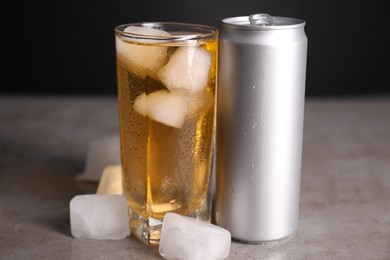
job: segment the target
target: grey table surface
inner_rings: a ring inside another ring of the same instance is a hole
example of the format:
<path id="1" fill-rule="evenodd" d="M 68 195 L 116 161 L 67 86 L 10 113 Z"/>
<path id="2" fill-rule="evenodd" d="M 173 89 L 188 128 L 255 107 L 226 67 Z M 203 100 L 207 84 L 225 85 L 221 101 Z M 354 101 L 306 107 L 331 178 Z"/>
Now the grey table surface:
<path id="1" fill-rule="evenodd" d="M 131 237 L 120 240 L 97 240 L 73 238 L 70 231 L 69 200 L 77 195 L 96 192 L 96 183 L 78 181 L 74 178 L 84 170 L 88 142 L 94 139 L 118 134 L 117 99 L 112 96 L 0 96 L 0 259 L 162 259 L 155 249 L 147 248 Z M 281 242 L 264 245 L 251 245 L 233 241 L 228 259 L 390 259 L 390 96 L 322 98 L 306 98 L 299 229 L 293 236 Z"/>

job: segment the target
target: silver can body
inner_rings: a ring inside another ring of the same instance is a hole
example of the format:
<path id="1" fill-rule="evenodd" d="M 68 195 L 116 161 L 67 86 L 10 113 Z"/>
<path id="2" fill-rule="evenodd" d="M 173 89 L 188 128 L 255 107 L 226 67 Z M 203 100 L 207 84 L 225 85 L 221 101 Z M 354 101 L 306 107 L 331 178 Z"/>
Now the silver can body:
<path id="1" fill-rule="evenodd" d="M 305 21 L 299 19 L 280 17 L 273 17 L 273 25 L 251 23 L 248 17 L 243 16 L 223 19 L 220 35 L 219 48 L 217 106 L 217 139 L 215 217 L 217 224 L 229 230 L 233 238 L 250 243 L 261 243 L 283 239 L 297 231 L 299 216 L 300 184 L 306 72 L 307 40 L 304 30 Z"/>

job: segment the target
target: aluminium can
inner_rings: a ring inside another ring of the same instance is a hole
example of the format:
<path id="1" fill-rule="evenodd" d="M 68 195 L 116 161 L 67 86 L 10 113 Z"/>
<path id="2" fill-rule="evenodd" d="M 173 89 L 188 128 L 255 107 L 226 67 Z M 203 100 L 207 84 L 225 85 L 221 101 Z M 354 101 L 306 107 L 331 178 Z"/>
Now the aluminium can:
<path id="1" fill-rule="evenodd" d="M 299 219 L 299 209 L 305 89 L 307 46 L 307 38 L 304 31 L 305 21 L 300 19 L 285 17 L 273 17 L 266 14 L 255 14 L 255 15 L 226 18 L 222 22 L 219 45 L 217 107 L 216 176 L 215 215 L 216 223 L 230 231 L 234 239 L 249 243 L 263 243 L 280 240 L 289 236 L 297 230 Z"/>

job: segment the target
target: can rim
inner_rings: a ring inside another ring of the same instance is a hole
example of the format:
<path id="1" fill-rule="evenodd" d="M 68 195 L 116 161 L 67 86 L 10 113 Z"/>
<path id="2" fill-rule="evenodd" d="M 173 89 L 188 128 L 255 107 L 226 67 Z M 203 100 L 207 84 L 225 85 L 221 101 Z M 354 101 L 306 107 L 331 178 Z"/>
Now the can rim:
<path id="1" fill-rule="evenodd" d="M 305 21 L 301 19 L 289 17 L 272 16 L 274 23 L 273 25 L 253 25 L 250 23 L 249 16 L 239 16 L 233 17 L 226 18 L 222 20 L 222 25 L 238 29 L 249 30 L 275 30 L 288 29 L 301 28 L 305 26 Z"/>

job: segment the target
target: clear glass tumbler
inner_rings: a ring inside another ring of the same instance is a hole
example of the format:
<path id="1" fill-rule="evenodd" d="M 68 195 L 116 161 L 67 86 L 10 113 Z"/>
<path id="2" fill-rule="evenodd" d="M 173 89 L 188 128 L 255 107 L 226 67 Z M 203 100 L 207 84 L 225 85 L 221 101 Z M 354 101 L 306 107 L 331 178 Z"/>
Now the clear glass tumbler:
<path id="1" fill-rule="evenodd" d="M 137 23 L 120 25 L 115 28 L 118 97 L 120 122 L 122 170 L 123 170 L 123 190 L 128 202 L 132 235 L 148 245 L 159 245 L 161 222 L 167 212 L 173 212 L 210 222 L 211 206 L 211 184 L 213 149 L 215 138 L 215 110 L 218 32 L 215 28 L 203 25 L 181 23 L 157 22 L 155 23 Z"/>

